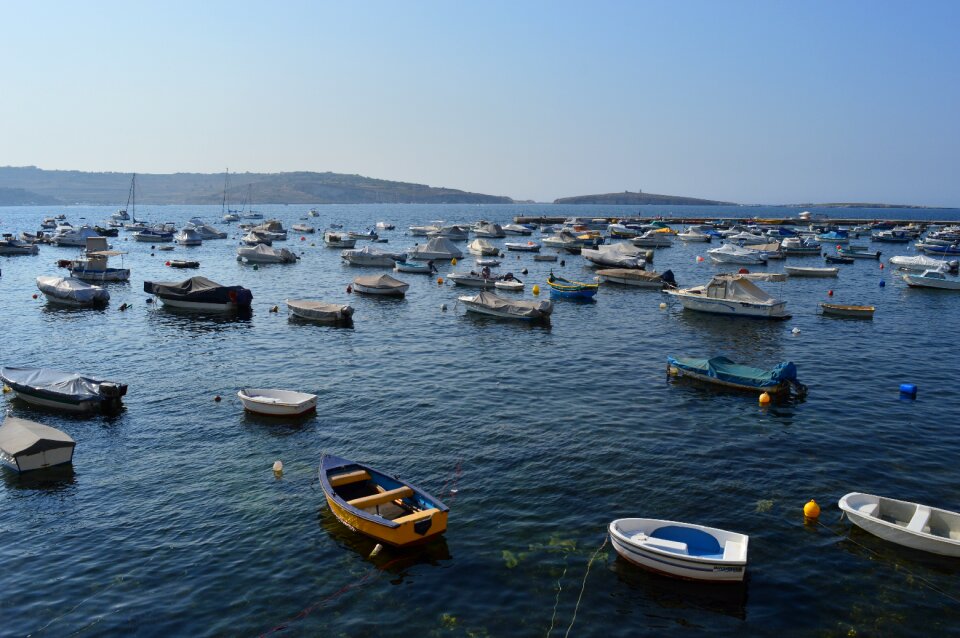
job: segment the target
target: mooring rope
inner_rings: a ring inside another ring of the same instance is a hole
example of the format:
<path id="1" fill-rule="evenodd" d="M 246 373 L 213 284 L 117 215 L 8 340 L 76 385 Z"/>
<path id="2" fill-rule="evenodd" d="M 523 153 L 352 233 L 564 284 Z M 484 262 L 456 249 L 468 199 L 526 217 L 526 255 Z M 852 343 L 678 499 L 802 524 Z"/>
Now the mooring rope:
<path id="1" fill-rule="evenodd" d="M 585 589 L 587 578 L 593 563 L 600 552 L 606 545 L 608 541 L 608 537 L 605 537 L 603 542 L 596 550 L 588 563 L 582 583 L 581 588 L 570 624 L 563 638 L 568 638 L 569 635 L 574 625 L 579 607 L 581 603 L 582 597 Z"/>
<path id="2" fill-rule="evenodd" d="M 560 596 L 562 589 L 562 581 L 567 571 L 568 567 L 566 563 L 567 557 L 565 554 L 564 561 L 565 565 L 562 573 L 557 581 L 557 592 L 550 625 L 545 638 L 549 638 L 555 623 Z"/>
<path id="3" fill-rule="evenodd" d="M 953 602 L 960 604 L 960 599 L 942 590 L 927 579 L 916 574 L 908 568 L 897 565 L 893 565 L 896 571 L 904 571 L 912 578 L 918 581 L 930 589 L 942 595 Z M 821 527 L 867 551 L 877 558 L 882 558 L 881 554 L 869 547 L 858 542 L 848 535 L 844 535 L 821 522 L 819 518 L 814 521 Z M 843 519 L 844 514 L 842 512 L 838 522 Z M 879 561 L 885 563 L 888 561 Z"/>

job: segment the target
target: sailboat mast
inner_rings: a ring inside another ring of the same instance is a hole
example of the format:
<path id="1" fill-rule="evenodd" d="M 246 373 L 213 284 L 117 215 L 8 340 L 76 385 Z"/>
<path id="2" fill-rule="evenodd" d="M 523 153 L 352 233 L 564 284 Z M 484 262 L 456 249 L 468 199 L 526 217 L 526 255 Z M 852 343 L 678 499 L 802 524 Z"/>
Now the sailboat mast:
<path id="1" fill-rule="evenodd" d="M 229 175 L 229 169 L 227 168 L 226 170 L 224 187 L 222 205 L 222 214 L 225 214 L 227 209 L 227 195 Z"/>

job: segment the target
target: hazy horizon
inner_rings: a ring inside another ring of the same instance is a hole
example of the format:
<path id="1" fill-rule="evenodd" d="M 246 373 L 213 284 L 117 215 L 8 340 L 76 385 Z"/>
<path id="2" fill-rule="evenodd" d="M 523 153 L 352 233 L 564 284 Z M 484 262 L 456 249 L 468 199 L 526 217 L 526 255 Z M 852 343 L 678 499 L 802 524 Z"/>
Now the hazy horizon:
<path id="1" fill-rule="evenodd" d="M 608 2 L 590 5 L 558 2 L 455 4 L 434 3 L 342 5 L 296 1 L 273 5 L 257 2 L 143 5 L 102 1 L 95 10 L 67 3 L 9 4 L 0 31 L 0 52 L 9 61 L 0 111 L 4 127 L 0 164 L 62 170 L 153 173 L 336 172 L 546 202 L 562 197 L 629 190 L 755 204 L 870 202 L 938 206 L 960 206 L 956 156 L 960 140 L 960 48 L 952 32 L 960 17 L 958 3 L 716 3 Z"/>

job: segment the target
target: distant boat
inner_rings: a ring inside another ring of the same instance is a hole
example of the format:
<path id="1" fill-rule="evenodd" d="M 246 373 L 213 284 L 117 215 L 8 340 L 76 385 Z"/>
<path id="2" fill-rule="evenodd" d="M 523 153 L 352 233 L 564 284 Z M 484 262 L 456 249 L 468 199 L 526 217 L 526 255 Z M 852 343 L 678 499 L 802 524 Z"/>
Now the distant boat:
<path id="1" fill-rule="evenodd" d="M 22 367 L 0 367 L 0 380 L 12 389 L 17 397 L 31 404 L 72 412 L 83 413 L 96 411 L 111 412 L 120 409 L 122 397 L 127 393 L 127 385 L 89 376 L 44 368 Z"/>
<path id="2" fill-rule="evenodd" d="M 295 224 L 291 226 L 291 229 L 297 232 L 311 234 L 316 231 L 315 227 L 311 226 L 307 224 Z"/>
<path id="3" fill-rule="evenodd" d="M 875 311 L 875 306 L 845 305 L 825 303 L 820 303 L 819 305 L 824 315 L 840 317 L 871 319 Z"/>
<path id="4" fill-rule="evenodd" d="M 258 244 L 252 247 L 246 246 L 239 247 L 237 251 L 238 258 L 250 263 L 259 264 L 281 264 L 296 263 L 299 258 L 296 254 L 287 249 L 280 249 L 278 250 L 263 244 Z"/>
<path id="5" fill-rule="evenodd" d="M 349 249 L 341 252 L 341 258 L 348 263 L 359 266 L 384 267 L 393 267 L 397 261 L 404 261 L 406 257 L 406 253 L 397 253 L 380 250 L 379 248 L 368 245 L 361 249 Z"/>
<path id="6" fill-rule="evenodd" d="M 187 226 L 177 233 L 174 238 L 177 243 L 182 246 L 198 246 L 202 244 L 203 239 L 202 235 L 191 226 Z"/>
<path id="7" fill-rule="evenodd" d="M 401 547 L 421 543 L 446 531 L 449 508 L 435 497 L 408 482 L 367 465 L 326 454 L 321 460 L 319 472 L 320 483 L 329 508 L 336 517 L 350 529 L 392 546 Z"/>
<path id="8" fill-rule="evenodd" d="M 410 285 L 394 278 L 386 274 L 370 276 L 356 277 L 353 281 L 353 288 L 359 293 L 383 296 L 394 296 L 403 297 L 408 289 Z"/>
<path id="9" fill-rule="evenodd" d="M 383 221 L 378 221 L 376 224 L 376 228 L 379 230 L 394 230 L 396 226 L 392 223 Z"/>
<path id="10" fill-rule="evenodd" d="M 29 420 L 7 416 L 0 427 L 0 462 L 18 472 L 38 470 L 71 463 L 76 442 L 67 434 L 55 428 Z"/>
<path id="11" fill-rule="evenodd" d="M 726 388 L 751 392 L 766 392 L 773 395 L 780 394 L 788 394 L 792 389 L 803 395 L 807 388 L 798 382 L 796 365 L 791 362 L 782 362 L 771 369 L 764 369 L 738 364 L 726 357 L 718 356 L 709 359 L 680 357 L 682 358 L 667 357 L 668 375 L 675 377 L 686 377 L 705 383 Z"/>
<path id="12" fill-rule="evenodd" d="M 601 283 L 614 283 L 643 288 L 662 289 L 666 286 L 675 286 L 672 271 L 666 271 L 662 274 L 642 270 L 632 269 L 616 268 L 612 269 L 603 269 L 596 271 Z"/>
<path id="13" fill-rule="evenodd" d="M 31 255 L 35 255 L 39 253 L 39 247 L 35 244 L 13 238 L 12 235 L 6 234 L 0 240 L 0 256 Z"/>
<path id="14" fill-rule="evenodd" d="M 713 262 L 724 263 L 741 264 L 745 265 L 764 264 L 768 261 L 764 253 L 754 250 L 747 249 L 733 244 L 725 244 L 718 248 L 706 251 Z"/>
<path id="15" fill-rule="evenodd" d="M 562 298 L 585 299 L 593 299 L 598 291 L 599 283 L 588 283 L 569 280 L 557 276 L 551 271 L 548 277 L 547 282 L 551 290 L 551 296 Z"/>
<path id="16" fill-rule="evenodd" d="M 856 492 L 845 494 L 839 501 L 839 507 L 855 525 L 884 540 L 918 550 L 946 556 L 960 557 L 960 513 L 954 512 L 916 503 Z"/>
<path id="17" fill-rule="evenodd" d="M 904 273 L 902 276 L 905 282 L 912 287 L 933 288 L 951 290 L 960 290 L 960 280 L 955 277 L 949 277 L 939 270 L 926 270 L 920 275 L 908 273 Z"/>
<path id="18" fill-rule="evenodd" d="M 787 274 L 794 277 L 817 277 L 821 278 L 828 277 L 838 277 L 839 268 L 833 267 L 818 268 L 814 267 L 807 267 L 785 266 L 784 269 Z"/>
<path id="19" fill-rule="evenodd" d="M 351 239 L 344 233 L 328 230 L 324 232 L 324 241 L 326 246 L 330 248 L 354 248 L 356 243 L 356 239 Z"/>
<path id="20" fill-rule="evenodd" d="M 405 261 L 396 261 L 394 265 L 394 271 L 421 274 L 429 274 L 436 273 L 437 270 L 432 261 L 423 262 Z"/>
<path id="21" fill-rule="evenodd" d="M 738 582 L 743 581 L 747 565 L 749 536 L 742 534 L 694 524 L 657 519 L 637 518 L 626 518 L 612 521 L 608 529 L 613 548 L 623 558 L 629 562 L 652 571 L 670 576 L 700 581 L 723 582 Z"/>

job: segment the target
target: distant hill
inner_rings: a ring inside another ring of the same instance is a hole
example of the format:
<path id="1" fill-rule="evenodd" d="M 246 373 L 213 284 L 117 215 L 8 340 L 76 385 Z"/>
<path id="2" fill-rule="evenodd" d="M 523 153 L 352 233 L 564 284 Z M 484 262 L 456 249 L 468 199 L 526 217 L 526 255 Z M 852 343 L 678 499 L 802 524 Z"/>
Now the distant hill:
<path id="1" fill-rule="evenodd" d="M 28 191 L 22 188 L 18 188 L 0 187 L 0 206 L 48 205 L 52 205 L 63 204 L 57 198 Z"/>
<path id="2" fill-rule="evenodd" d="M 275 204 L 434 203 L 441 204 L 464 203 L 513 203 L 512 198 L 467 192 L 460 190 L 336 173 L 293 172 L 289 173 L 252 173 L 230 174 L 229 181 L 228 202 L 237 207 L 249 197 L 254 205 Z M 53 204 L 126 205 L 131 178 L 130 173 L 45 170 L 34 167 L 0 167 L 0 205 Z M 218 204 L 222 202 L 224 186 L 224 174 L 178 173 L 174 174 L 137 174 L 137 204 Z"/>
<path id="3" fill-rule="evenodd" d="M 687 197 L 625 191 L 621 193 L 615 193 L 577 196 L 557 199 L 553 202 L 557 204 L 621 205 L 699 205 L 704 206 L 708 205 L 725 206 L 738 205 L 730 202 L 726 202 L 693 198 Z"/>

